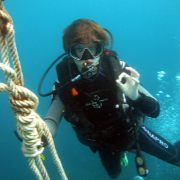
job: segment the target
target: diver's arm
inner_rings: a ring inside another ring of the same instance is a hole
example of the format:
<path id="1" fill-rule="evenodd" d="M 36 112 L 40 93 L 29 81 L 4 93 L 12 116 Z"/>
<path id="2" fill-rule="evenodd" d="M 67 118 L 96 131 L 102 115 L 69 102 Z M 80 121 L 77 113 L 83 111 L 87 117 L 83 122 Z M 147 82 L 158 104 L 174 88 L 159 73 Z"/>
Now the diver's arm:
<path id="1" fill-rule="evenodd" d="M 121 62 L 121 67 L 123 68 L 124 72 L 121 73 L 116 81 L 118 86 L 122 92 L 126 95 L 127 99 L 127 103 L 131 104 L 141 110 L 141 112 L 150 117 L 157 118 L 160 112 L 160 107 L 159 103 L 144 87 L 140 84 L 139 79 L 140 76 L 138 72 L 134 69 Z M 124 77 L 125 81 L 123 83 L 123 79 Z M 128 70 L 128 75 L 127 73 Z"/>
<path id="2" fill-rule="evenodd" d="M 55 137 L 57 133 L 58 127 L 61 121 L 63 113 L 63 111 L 65 107 L 61 100 L 60 99 L 58 93 L 54 98 L 50 106 L 46 116 L 44 120 L 50 130 L 51 134 L 52 134 L 53 138 Z"/>
<path id="3" fill-rule="evenodd" d="M 129 98 L 127 98 L 127 102 L 131 104 L 135 107 L 136 107 L 143 113 L 147 116 L 154 118 L 157 118 L 159 116 L 160 112 L 160 105 L 158 101 L 157 101 L 155 97 L 154 97 L 140 84 L 139 83 L 138 90 L 138 94 L 137 99 L 133 100 Z"/>
<path id="4" fill-rule="evenodd" d="M 160 105 L 158 101 L 146 90 L 143 86 L 139 85 L 138 91 L 138 95 L 139 94 L 137 99 L 135 100 L 131 100 L 133 105 L 140 109 L 144 114 L 148 116 L 153 118 L 157 118 L 159 116 L 160 112 Z"/>
<path id="5" fill-rule="evenodd" d="M 153 96 L 140 84 L 138 88 L 139 92 L 140 92 L 146 95 L 147 96 L 154 98 L 156 101 L 157 99 Z"/>

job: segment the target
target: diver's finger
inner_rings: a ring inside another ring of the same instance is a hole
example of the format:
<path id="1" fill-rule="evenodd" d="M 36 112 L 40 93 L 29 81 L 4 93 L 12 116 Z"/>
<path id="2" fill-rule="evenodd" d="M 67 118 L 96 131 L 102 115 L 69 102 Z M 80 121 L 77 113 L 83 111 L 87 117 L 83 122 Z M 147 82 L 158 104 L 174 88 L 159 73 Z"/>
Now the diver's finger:
<path id="1" fill-rule="evenodd" d="M 126 73 L 124 72 L 120 74 L 118 78 L 118 81 L 121 82 L 123 78 L 126 78 L 131 77 Z"/>
<path id="2" fill-rule="evenodd" d="M 139 84 L 140 82 L 137 78 L 131 77 L 131 78 Z"/>
<path id="3" fill-rule="evenodd" d="M 130 67 L 125 67 L 125 69 L 130 71 L 131 72 L 131 76 L 137 79 L 139 79 L 140 75 L 136 70 Z"/>

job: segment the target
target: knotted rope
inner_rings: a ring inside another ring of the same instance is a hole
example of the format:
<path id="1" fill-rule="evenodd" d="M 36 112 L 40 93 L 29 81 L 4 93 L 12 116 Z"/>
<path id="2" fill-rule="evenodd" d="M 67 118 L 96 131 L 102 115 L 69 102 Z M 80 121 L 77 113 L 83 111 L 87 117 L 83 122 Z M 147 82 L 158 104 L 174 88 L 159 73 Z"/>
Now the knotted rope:
<path id="1" fill-rule="evenodd" d="M 10 96 L 10 100 L 9 100 L 17 122 L 17 128 L 19 133 L 23 139 L 23 142 L 27 150 L 29 151 L 32 158 L 29 158 L 29 164 L 30 168 L 33 172 L 38 180 L 48 180 L 50 179 L 41 159 L 40 156 L 44 149 L 42 146 L 42 134 L 46 137 L 50 152 L 60 175 L 63 180 L 67 180 L 67 178 L 59 158 L 56 151 L 52 136 L 47 126 L 37 113 L 35 111 L 39 103 L 38 98 L 35 94 L 23 86 L 24 82 L 23 81 L 23 76 L 16 46 L 14 35 L 13 23 L 11 17 L 4 8 L 2 0 L 0 0 L 0 41 L 1 49 L 2 63 L 0 63 L 0 71 L 4 72 L 5 81 L 8 84 L 0 83 L 0 92 L 7 92 Z M 14 70 L 10 66 L 8 54 L 8 46 L 10 51 L 12 62 L 13 62 Z"/>

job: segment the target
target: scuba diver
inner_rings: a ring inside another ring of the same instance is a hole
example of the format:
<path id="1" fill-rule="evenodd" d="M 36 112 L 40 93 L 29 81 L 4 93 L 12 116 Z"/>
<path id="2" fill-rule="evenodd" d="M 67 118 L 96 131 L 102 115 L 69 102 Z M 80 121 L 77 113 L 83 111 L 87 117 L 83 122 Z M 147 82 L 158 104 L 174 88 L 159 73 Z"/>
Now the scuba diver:
<path id="1" fill-rule="evenodd" d="M 66 53 L 59 57 L 56 61 L 65 55 L 63 59 L 56 67 L 58 77 L 54 84 L 53 92 L 46 94 L 40 93 L 41 80 L 39 88 L 39 94 L 45 96 L 53 94 L 52 101 L 46 116 L 44 120 L 52 134 L 53 138 L 56 136 L 59 125 L 63 116 L 69 122 L 76 133 L 77 137 L 82 144 L 89 147 L 93 153 L 99 153 L 100 159 L 110 178 L 115 179 L 119 176 L 122 170 L 123 161 L 126 157 L 126 151 L 136 153 L 135 160 L 138 174 L 144 178 L 148 173 L 146 165 L 145 158 L 140 151 L 148 153 L 160 159 L 176 166 L 180 167 L 180 140 L 173 145 L 143 124 L 146 116 L 153 118 L 157 118 L 160 113 L 160 107 L 159 103 L 140 83 L 139 79 L 140 75 L 136 70 L 130 67 L 124 62 L 118 59 L 117 53 L 112 50 L 112 46 L 108 49 L 110 38 L 108 34 L 108 30 L 104 29 L 94 21 L 87 19 L 77 19 L 64 30 L 63 39 L 63 46 Z M 24 155 L 28 158 L 28 152 L 23 148 Z M 111 42 L 113 42 L 112 35 Z"/>

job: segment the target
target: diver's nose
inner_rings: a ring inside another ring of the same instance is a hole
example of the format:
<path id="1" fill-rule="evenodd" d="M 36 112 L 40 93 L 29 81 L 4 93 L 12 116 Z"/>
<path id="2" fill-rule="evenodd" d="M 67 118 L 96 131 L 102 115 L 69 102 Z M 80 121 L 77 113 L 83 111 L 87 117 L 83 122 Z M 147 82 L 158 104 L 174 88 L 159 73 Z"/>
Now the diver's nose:
<path id="1" fill-rule="evenodd" d="M 90 53 L 88 49 L 85 49 L 85 50 L 81 59 L 84 60 L 86 60 L 93 59 L 93 57 L 91 53 Z"/>

